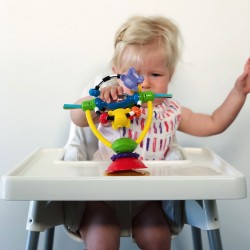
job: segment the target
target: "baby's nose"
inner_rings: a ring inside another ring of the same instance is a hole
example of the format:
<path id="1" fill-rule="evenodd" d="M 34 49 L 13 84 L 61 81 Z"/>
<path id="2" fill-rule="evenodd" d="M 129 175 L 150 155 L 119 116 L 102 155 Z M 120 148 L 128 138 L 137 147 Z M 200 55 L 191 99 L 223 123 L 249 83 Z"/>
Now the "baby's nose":
<path id="1" fill-rule="evenodd" d="M 150 86 L 150 82 L 148 78 L 149 77 L 144 77 L 144 80 L 142 84 L 142 88 L 149 88 Z"/>

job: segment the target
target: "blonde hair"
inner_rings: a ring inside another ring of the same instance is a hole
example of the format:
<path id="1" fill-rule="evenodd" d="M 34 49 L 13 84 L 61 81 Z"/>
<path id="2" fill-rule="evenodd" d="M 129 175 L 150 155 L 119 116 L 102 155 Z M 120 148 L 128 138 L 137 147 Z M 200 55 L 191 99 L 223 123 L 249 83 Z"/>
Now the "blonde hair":
<path id="1" fill-rule="evenodd" d="M 115 40 L 114 45 L 115 49 L 113 57 L 111 63 L 112 66 L 120 67 L 122 55 L 126 48 L 131 47 L 131 46 L 137 49 L 139 49 L 146 45 L 150 44 L 154 42 L 158 42 L 159 48 L 163 48 L 165 52 L 167 66 L 171 74 L 173 73 L 177 63 L 180 56 L 180 46 L 181 36 L 178 28 L 176 24 L 172 21 L 164 17 L 159 16 L 151 17 L 134 16 L 128 19 L 118 30 L 115 36 Z M 136 50 L 131 50 L 134 52 Z"/>

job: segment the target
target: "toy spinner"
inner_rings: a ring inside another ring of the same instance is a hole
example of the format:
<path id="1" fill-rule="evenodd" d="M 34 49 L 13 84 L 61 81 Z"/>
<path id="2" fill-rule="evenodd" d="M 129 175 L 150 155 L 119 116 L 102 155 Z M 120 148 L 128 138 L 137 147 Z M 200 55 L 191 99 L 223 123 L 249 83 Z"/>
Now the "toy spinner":
<path id="1" fill-rule="evenodd" d="M 134 152 L 136 148 L 144 139 L 150 127 L 153 115 L 153 100 L 156 98 L 171 98 L 172 94 L 157 94 L 150 91 L 141 92 L 141 83 L 143 82 L 144 78 L 136 72 L 134 68 L 130 68 L 127 74 L 118 74 L 104 77 L 100 83 L 93 89 L 89 89 L 89 94 L 95 98 L 82 102 L 82 104 L 65 104 L 63 109 L 82 109 L 86 114 L 86 118 L 90 128 L 97 138 L 106 146 L 112 149 L 116 153 L 111 158 L 112 162 L 106 170 L 107 174 L 119 171 L 137 170 L 138 169 L 146 168 L 145 164 L 139 159 L 139 154 Z M 111 121 L 112 129 L 118 129 L 124 127 L 129 128 L 132 119 L 140 117 L 141 113 L 141 109 L 140 108 L 142 103 L 147 103 L 148 111 L 148 115 L 143 130 L 136 140 L 129 138 L 120 138 L 112 142 L 108 141 L 97 129 L 94 123 L 90 112 L 93 111 L 99 116 L 99 120 L 102 125 Z M 124 94 L 114 101 L 110 103 L 105 102 L 99 98 L 100 94 L 100 88 L 103 83 L 111 80 L 113 78 L 117 78 L 122 80 L 125 86 L 131 90 L 131 95 Z"/>

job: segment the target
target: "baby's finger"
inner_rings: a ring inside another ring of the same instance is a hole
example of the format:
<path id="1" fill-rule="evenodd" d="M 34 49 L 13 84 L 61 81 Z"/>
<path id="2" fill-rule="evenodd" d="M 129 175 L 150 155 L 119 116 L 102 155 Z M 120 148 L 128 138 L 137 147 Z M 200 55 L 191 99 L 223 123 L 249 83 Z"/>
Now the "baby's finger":
<path id="1" fill-rule="evenodd" d="M 122 87 L 123 86 L 119 86 L 117 87 L 118 95 L 122 95 L 124 92 L 124 91 Z"/>
<path id="2" fill-rule="evenodd" d="M 245 66 L 245 71 L 248 72 L 249 75 L 250 71 L 250 58 L 249 58 Z"/>
<path id="3" fill-rule="evenodd" d="M 104 102 L 110 103 L 111 99 L 111 89 L 109 86 L 107 89 L 106 87 L 104 91 L 103 92 L 103 96 L 102 100 L 106 101 Z"/>
<path id="4" fill-rule="evenodd" d="M 110 94 L 113 100 L 117 100 L 119 94 L 118 87 L 114 86 L 112 86 L 110 90 Z"/>
<path id="5" fill-rule="evenodd" d="M 245 81 L 250 74 L 250 58 L 249 58 L 246 63 L 244 67 L 244 69 L 243 73 L 239 76 L 238 81 Z"/>

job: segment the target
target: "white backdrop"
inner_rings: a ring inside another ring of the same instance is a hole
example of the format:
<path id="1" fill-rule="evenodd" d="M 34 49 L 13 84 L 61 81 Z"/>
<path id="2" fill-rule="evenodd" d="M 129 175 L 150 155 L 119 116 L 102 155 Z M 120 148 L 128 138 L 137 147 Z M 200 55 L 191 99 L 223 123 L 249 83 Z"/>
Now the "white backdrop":
<path id="1" fill-rule="evenodd" d="M 191 0 L 187 1 L 173 0 L 119 0 L 93 1 L 73 0 L 45 0 L 41 1 L 31 0 L 1 0 L 0 5 L 0 120 L 0 147 L 1 157 L 0 174 L 5 173 L 37 147 L 62 147 L 67 141 L 69 125 L 69 113 L 62 109 L 63 103 L 70 103 L 78 98 L 87 84 L 100 72 L 105 72 L 113 51 L 113 39 L 116 29 L 129 17 L 134 14 L 151 15 L 163 15 L 175 19 L 182 32 L 185 46 L 182 60 L 172 81 L 172 93 L 182 104 L 200 112 L 212 112 L 224 99 L 234 84 L 235 80 L 242 72 L 244 63 L 250 55 L 250 0 L 215 0 L 205 1 Z M 214 150 L 248 177 L 250 176 L 249 160 L 250 142 L 248 134 L 250 123 L 250 102 L 248 97 L 247 102 L 233 125 L 222 135 L 206 138 L 196 138 L 179 133 L 179 140 L 183 146 L 207 146 Z M 250 219 L 249 213 L 250 203 L 249 199 L 230 201 L 218 201 L 223 244 L 225 250 L 245 250 L 250 249 L 249 233 Z M 0 200 L 0 219 L 1 223 L 0 234 L 1 250 L 15 250 L 24 249 L 26 238 L 25 228 L 28 202 L 9 202 Z M 81 245 L 66 237 L 62 229 L 58 228 L 56 232 L 55 250 L 62 249 L 82 249 Z M 172 250 L 191 249 L 190 231 L 186 228 L 173 242 Z M 138 249 L 133 245 L 127 245 L 127 241 L 123 240 L 124 245 L 123 249 Z M 204 250 L 209 249 L 206 239 Z"/>

